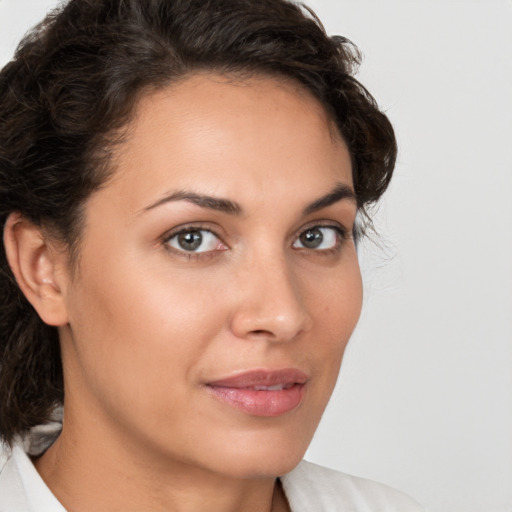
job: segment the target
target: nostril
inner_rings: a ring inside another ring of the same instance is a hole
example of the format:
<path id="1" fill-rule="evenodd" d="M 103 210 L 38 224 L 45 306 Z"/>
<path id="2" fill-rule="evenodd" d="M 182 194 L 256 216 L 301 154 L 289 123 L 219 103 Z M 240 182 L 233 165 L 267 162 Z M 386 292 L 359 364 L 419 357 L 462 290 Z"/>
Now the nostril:
<path id="1" fill-rule="evenodd" d="M 267 289 L 266 294 L 260 294 L 259 290 L 251 289 L 251 297 L 237 299 L 233 307 L 232 315 L 229 320 L 230 328 L 237 337 L 251 339 L 255 341 L 259 340 L 273 342 L 291 341 L 297 338 L 303 330 L 309 330 L 309 315 L 302 304 L 301 297 L 297 295 L 290 282 L 281 282 L 270 295 Z M 261 285 L 261 280 L 256 280 L 257 285 Z M 276 279 L 272 283 L 277 284 Z"/>
<path id="2" fill-rule="evenodd" d="M 265 330 L 254 330 L 250 332 L 255 335 L 263 335 L 268 336 L 273 334 L 269 331 Z"/>

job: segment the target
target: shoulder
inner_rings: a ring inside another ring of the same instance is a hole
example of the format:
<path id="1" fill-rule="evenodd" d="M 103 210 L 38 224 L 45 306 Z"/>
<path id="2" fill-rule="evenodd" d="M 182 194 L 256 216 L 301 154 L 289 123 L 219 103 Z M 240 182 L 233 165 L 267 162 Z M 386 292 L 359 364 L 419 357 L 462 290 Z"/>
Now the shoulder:
<path id="1" fill-rule="evenodd" d="M 4 443 L 5 442 L 0 441 L 0 490 L 3 490 L 2 485 L 6 478 L 9 473 L 9 469 L 12 464 L 13 451 L 11 447 Z"/>
<path id="2" fill-rule="evenodd" d="M 11 450 L 6 444 L 1 441 L 0 442 L 0 474 L 1 474 L 7 462 L 11 455 Z"/>
<path id="3" fill-rule="evenodd" d="M 0 445 L 0 512 L 65 512 L 65 510 L 40 477 L 30 459 L 27 448 L 31 446 L 29 440 L 20 438 L 14 442 L 12 448 Z"/>
<path id="4" fill-rule="evenodd" d="M 346 510 L 352 512 L 419 512 L 423 510 L 415 501 L 406 495 L 383 484 L 350 475 L 307 462 L 303 461 L 291 472 L 280 479 L 293 512 L 305 512 L 313 509 L 318 512 L 328 512 L 340 510 Z"/>
<path id="5" fill-rule="evenodd" d="M 24 498 L 23 484 L 17 469 L 13 456 L 13 449 L 0 442 L 0 512 L 15 512 L 27 509 L 27 504 Z"/>

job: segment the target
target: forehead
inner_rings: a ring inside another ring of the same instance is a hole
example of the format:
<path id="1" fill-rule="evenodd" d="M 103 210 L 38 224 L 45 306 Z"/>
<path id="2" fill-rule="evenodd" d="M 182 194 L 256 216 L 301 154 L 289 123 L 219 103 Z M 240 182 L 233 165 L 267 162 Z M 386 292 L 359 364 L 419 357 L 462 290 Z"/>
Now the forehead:
<path id="1" fill-rule="evenodd" d="M 253 193 L 268 194 L 272 184 L 298 194 L 316 185 L 320 193 L 332 183 L 341 181 L 352 185 L 350 158 L 346 146 L 329 114 L 317 99 L 302 86 L 288 80 L 266 77 L 254 77 L 242 80 L 236 78 L 204 73 L 192 76 L 181 82 L 143 96 L 139 101 L 125 141 L 117 150 L 114 184 L 122 188 L 123 202 L 135 209 L 140 201 L 163 192 L 163 188 L 189 190 L 231 197 L 234 193 L 243 197 L 242 188 L 250 187 Z"/>

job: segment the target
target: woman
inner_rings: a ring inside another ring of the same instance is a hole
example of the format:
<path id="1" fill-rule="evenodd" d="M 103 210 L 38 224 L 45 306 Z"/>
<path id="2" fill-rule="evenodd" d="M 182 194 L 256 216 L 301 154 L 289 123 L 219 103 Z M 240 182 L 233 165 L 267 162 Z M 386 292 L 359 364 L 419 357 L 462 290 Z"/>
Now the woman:
<path id="1" fill-rule="evenodd" d="M 345 347 L 360 315 L 362 290 L 355 245 L 359 230 L 355 219 L 387 189 L 397 151 L 392 128 L 371 97 L 351 74 L 358 60 L 354 48 L 343 38 L 328 38 L 312 13 L 282 0 L 72 0 L 30 33 L 0 76 L 0 212 L 4 233 L 2 256 L 0 430 L 5 445 L 0 474 L 0 510 L 211 511 L 419 511 L 411 499 L 384 486 L 301 462 L 334 386 Z"/>

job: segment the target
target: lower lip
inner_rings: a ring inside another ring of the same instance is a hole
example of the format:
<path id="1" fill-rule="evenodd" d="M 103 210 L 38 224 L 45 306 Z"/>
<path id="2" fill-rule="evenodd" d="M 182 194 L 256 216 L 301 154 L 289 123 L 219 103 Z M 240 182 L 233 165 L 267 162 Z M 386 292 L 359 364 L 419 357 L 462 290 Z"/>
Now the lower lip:
<path id="1" fill-rule="evenodd" d="M 208 386 L 209 391 L 222 401 L 233 407 L 251 415 L 267 417 L 274 417 L 282 415 L 293 410 L 302 402 L 304 394 L 304 384 L 296 384 L 287 389 L 268 391 L 226 387 Z"/>

